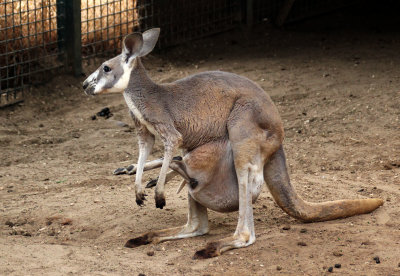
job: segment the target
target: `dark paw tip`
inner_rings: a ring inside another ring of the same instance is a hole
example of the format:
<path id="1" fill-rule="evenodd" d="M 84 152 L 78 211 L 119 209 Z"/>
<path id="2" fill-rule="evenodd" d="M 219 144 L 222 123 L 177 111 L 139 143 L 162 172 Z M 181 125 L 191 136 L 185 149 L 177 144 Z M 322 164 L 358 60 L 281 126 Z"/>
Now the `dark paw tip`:
<path id="1" fill-rule="evenodd" d="M 113 174 L 116 175 L 125 174 L 126 173 L 126 169 L 124 168 L 116 168 L 118 169 L 114 170 Z"/>
<path id="2" fill-rule="evenodd" d="M 153 179 L 151 180 L 147 183 L 146 188 L 151 188 L 156 186 L 157 182 L 158 179 Z"/>
<path id="3" fill-rule="evenodd" d="M 143 236 L 128 240 L 125 244 L 124 246 L 128 248 L 134 248 L 142 245 L 146 245 L 150 243 L 150 242 L 147 235 Z"/>
<path id="4" fill-rule="evenodd" d="M 219 255 L 217 251 L 217 244 L 215 243 L 211 243 L 207 245 L 206 248 L 198 251 L 194 254 L 193 259 L 204 259 L 211 258 L 215 257 Z"/>
<path id="5" fill-rule="evenodd" d="M 175 161 L 181 161 L 184 159 L 180 156 L 175 156 L 175 158 L 174 156 L 172 160 Z"/>
<path id="6" fill-rule="evenodd" d="M 136 199 L 136 202 L 138 206 L 142 207 L 144 203 L 145 202 L 141 199 Z"/>
<path id="7" fill-rule="evenodd" d="M 166 204 L 165 198 L 159 198 L 161 199 L 156 199 L 156 208 L 163 209 L 163 208 Z"/>

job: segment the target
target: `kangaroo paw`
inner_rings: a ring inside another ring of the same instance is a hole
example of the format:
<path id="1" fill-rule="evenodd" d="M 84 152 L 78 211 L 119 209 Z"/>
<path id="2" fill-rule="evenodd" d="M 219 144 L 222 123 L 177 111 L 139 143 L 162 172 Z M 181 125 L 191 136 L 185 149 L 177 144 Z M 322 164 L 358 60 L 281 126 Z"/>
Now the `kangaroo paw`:
<path id="1" fill-rule="evenodd" d="M 156 186 L 158 179 L 158 178 L 154 179 L 151 180 L 147 183 L 145 188 L 152 188 Z"/>
<path id="2" fill-rule="evenodd" d="M 163 209 L 163 208 L 166 204 L 165 197 L 163 196 L 156 196 L 155 200 L 156 202 L 156 208 Z"/>
<path id="3" fill-rule="evenodd" d="M 145 198 L 147 195 L 143 193 L 139 193 L 141 194 L 136 194 L 136 202 L 138 206 L 142 207 L 144 205 L 144 201 L 147 199 Z"/>

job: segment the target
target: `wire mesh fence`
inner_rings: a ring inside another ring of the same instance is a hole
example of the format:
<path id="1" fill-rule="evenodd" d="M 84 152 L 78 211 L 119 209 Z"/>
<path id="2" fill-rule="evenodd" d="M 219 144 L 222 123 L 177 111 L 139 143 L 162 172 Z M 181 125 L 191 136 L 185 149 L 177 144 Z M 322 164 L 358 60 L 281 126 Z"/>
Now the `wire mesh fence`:
<path id="1" fill-rule="evenodd" d="M 256 23 L 267 19 L 273 21 L 279 14 L 284 6 L 289 7 L 285 20 L 291 21 L 331 10 L 357 1 L 333 0 L 320 1 L 313 0 L 150 0 L 0 0 L 0 106 L 15 102 L 21 99 L 21 92 L 31 85 L 47 80 L 53 73 L 63 70 L 72 71 L 78 77 L 81 73 L 83 59 L 113 54 L 120 52 L 122 37 L 134 31 L 142 31 L 156 26 L 162 28 L 159 47 L 166 47 L 231 29 L 250 19 Z"/>
<path id="2" fill-rule="evenodd" d="M 122 38 L 125 35 L 139 29 L 138 0 L 89 0 L 81 2 L 81 28 L 82 50 L 83 58 L 89 58 L 94 56 L 112 54 L 119 52 Z M 145 3 L 141 3 L 141 7 L 145 5 Z"/>
<path id="3" fill-rule="evenodd" d="M 236 26 L 240 19 L 240 1 L 236 0 L 215 0 L 211 1 L 197 0 L 188 1 L 182 0 L 173 0 L 169 1 L 153 0 L 149 6 L 148 4 L 140 14 L 145 16 L 141 23 L 145 26 L 159 26 L 162 30 L 159 46 L 164 47 L 178 44 L 187 41 L 199 38 L 228 30 Z"/>
<path id="4" fill-rule="evenodd" d="M 62 43 L 57 36 L 57 9 L 55 0 L 39 1 L 15 1 L 8 0 L 4 1 L 0 1 L 0 106 L 19 101 L 22 97 L 22 91 L 31 85 L 43 81 L 48 72 L 52 72 L 56 69 L 63 67 L 63 65 L 59 60 L 59 56 L 63 54 L 58 47 L 58 43 Z"/>
<path id="5" fill-rule="evenodd" d="M 323 1 L 317 0 L 259 0 L 251 0 L 254 1 L 253 8 L 254 20 L 257 22 L 270 20 L 275 21 L 277 16 L 281 13 L 283 8 L 289 6 L 287 17 L 284 21 L 287 23 L 332 11 L 359 2 L 359 0 L 325 0 Z"/>

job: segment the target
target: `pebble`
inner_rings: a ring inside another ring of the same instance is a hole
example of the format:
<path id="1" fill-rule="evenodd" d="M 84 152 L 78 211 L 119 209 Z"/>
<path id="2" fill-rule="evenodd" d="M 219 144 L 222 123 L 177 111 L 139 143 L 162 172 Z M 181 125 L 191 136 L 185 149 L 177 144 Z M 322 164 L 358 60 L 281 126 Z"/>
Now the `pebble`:
<path id="1" fill-rule="evenodd" d="M 378 265 L 380 262 L 380 258 L 377 256 L 373 258 Z"/>
<path id="2" fill-rule="evenodd" d="M 276 268 L 276 270 L 280 271 L 281 269 L 282 271 L 282 267 L 278 265 Z"/>
<path id="3" fill-rule="evenodd" d="M 306 246 L 308 245 L 304 242 L 301 241 L 297 243 L 297 245 L 302 246 Z"/>
<path id="4" fill-rule="evenodd" d="M 286 230 L 290 230 L 292 228 L 289 226 L 285 226 L 281 229 Z"/>
<path id="5" fill-rule="evenodd" d="M 333 272 L 333 267 L 329 267 L 328 270 L 328 272 Z"/>
<path id="6" fill-rule="evenodd" d="M 335 264 L 334 267 L 337 268 L 341 268 L 341 264 Z"/>
<path id="7" fill-rule="evenodd" d="M 342 253 L 338 251 L 334 251 L 333 254 L 334 256 L 339 257 L 343 256 L 343 253 Z"/>
<path id="8" fill-rule="evenodd" d="M 307 229 L 303 228 L 300 230 L 300 233 L 307 233 Z"/>
<path id="9" fill-rule="evenodd" d="M 146 254 L 149 256 L 154 256 L 154 253 L 156 253 L 152 250 L 148 251 Z"/>

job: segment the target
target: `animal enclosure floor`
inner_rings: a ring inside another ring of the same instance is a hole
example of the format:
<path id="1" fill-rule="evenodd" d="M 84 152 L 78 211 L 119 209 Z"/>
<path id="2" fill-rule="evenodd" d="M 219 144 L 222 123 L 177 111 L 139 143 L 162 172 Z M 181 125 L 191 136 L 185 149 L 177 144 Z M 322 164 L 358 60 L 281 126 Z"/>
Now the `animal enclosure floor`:
<path id="1" fill-rule="evenodd" d="M 0 275 L 139 275 L 271 275 L 328 274 L 328 267 L 341 263 L 341 268 L 332 268 L 335 273 L 363 275 L 400 275 L 400 261 L 400 37 L 399 33 L 333 29 L 318 29 L 314 30 L 290 29 L 282 31 L 259 25 L 251 34 L 243 30 L 220 35 L 162 51 L 142 60 L 150 75 L 156 82 L 169 82 L 197 72 L 208 70 L 223 70 L 243 75 L 257 82 L 271 96 L 278 108 L 284 122 L 286 137 L 284 142 L 292 181 L 299 194 L 308 201 L 322 201 L 349 198 L 382 197 L 385 205 L 372 213 L 334 221 L 305 224 L 290 217 L 277 207 L 265 186 L 254 208 L 256 243 L 246 248 L 230 251 L 216 258 L 205 260 L 192 260 L 193 253 L 210 241 L 232 235 L 237 224 L 237 213 L 224 214 L 209 212 L 211 227 L 210 235 L 129 249 L 123 247 L 124 243 L 142 232 L 182 225 L 186 220 L 187 197 L 185 188 L 179 195 L 175 194 L 179 179 L 167 183 L 166 210 L 155 209 L 153 190 L 149 190 L 146 205 L 141 208 L 136 205 L 133 186 L 134 176 L 112 176 L 112 170 L 136 162 L 138 151 L 133 129 L 120 123 L 132 125 L 123 96 L 118 94 L 90 97 L 83 94 L 80 80 L 65 75 L 56 77 L 50 84 L 32 89 L 23 104 L 0 110 Z M 107 105 L 113 114 L 110 119 L 90 118 Z M 163 149 L 158 140 L 150 159 L 161 157 Z M 92 64 L 85 64 L 84 70 L 88 75 L 101 63 L 100 59 Z M 157 176 L 158 171 L 145 174 L 145 181 Z M 373 257 L 380 257 L 377 264 Z"/>

